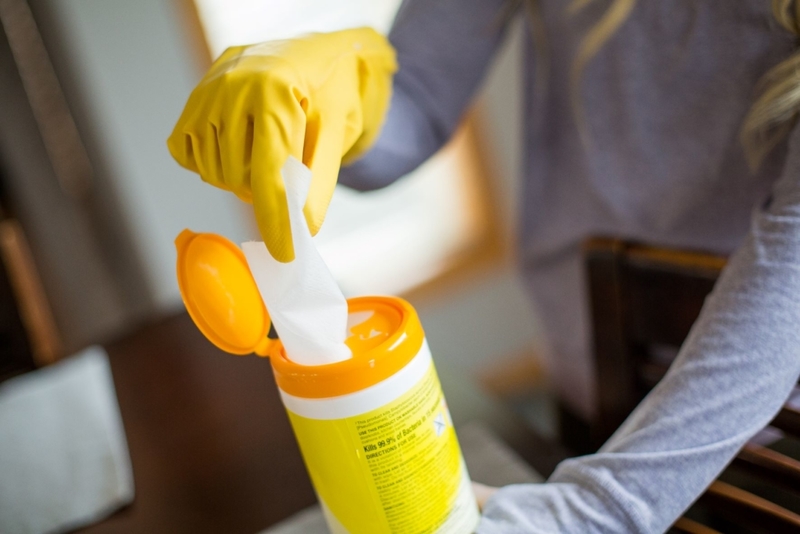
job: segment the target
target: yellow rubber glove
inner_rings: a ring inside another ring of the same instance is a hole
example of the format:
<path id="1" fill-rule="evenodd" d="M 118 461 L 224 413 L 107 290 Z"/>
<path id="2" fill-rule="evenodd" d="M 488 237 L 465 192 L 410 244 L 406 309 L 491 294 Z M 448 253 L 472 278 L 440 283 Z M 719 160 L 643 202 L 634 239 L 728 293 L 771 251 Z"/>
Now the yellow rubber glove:
<path id="1" fill-rule="evenodd" d="M 258 227 L 271 254 L 279 261 L 290 262 L 294 256 L 284 185 L 280 171 L 290 154 L 312 169 L 312 180 L 304 211 L 311 233 L 316 234 L 322 223 L 335 186 L 342 161 L 348 162 L 363 154 L 376 139 L 388 107 L 393 72 L 397 69 L 394 50 L 383 36 L 368 27 L 323 34 L 311 34 L 302 38 L 229 48 L 217 59 L 192 93 L 167 143 L 172 156 L 184 167 L 200 174 L 204 181 L 234 193 L 241 199 L 253 204 Z"/>

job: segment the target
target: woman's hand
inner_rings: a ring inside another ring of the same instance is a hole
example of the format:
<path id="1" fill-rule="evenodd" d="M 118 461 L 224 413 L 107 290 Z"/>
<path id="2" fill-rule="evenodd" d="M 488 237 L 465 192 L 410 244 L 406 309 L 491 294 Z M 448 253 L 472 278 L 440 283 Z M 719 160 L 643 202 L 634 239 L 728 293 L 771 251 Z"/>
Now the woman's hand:
<path id="1" fill-rule="evenodd" d="M 482 512 L 486 503 L 493 494 L 498 491 L 499 488 L 487 486 L 479 483 L 473 482 L 472 485 L 473 491 L 479 508 Z"/>
<path id="2" fill-rule="evenodd" d="M 312 181 L 304 209 L 305 218 L 313 236 L 320 228 L 333 192 L 342 160 L 352 160 L 364 153 L 376 138 L 382 125 L 389 102 L 393 72 L 397 69 L 394 50 L 383 36 L 368 27 L 323 34 L 313 34 L 296 39 L 229 48 L 218 58 L 190 96 L 183 112 L 167 142 L 171 155 L 184 167 L 200 174 L 204 181 L 234 193 L 243 200 L 252 202 L 260 232 L 271 254 L 281 262 L 292 261 L 294 253 L 285 192 L 281 170 L 289 154 L 300 160 L 312 170 Z"/>

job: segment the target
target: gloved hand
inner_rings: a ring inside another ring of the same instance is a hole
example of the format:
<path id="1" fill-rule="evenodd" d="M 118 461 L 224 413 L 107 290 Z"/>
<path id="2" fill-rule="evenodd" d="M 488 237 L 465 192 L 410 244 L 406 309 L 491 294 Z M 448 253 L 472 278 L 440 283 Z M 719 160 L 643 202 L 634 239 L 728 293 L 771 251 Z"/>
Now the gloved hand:
<path id="1" fill-rule="evenodd" d="M 304 209 L 304 214 L 312 234 L 316 234 L 322 223 L 334 189 L 341 163 L 351 161 L 365 152 L 377 137 L 389 104 L 392 76 L 397 67 L 393 48 L 383 36 L 368 27 L 323 34 L 312 34 L 301 38 L 228 48 L 216 61 L 192 93 L 167 143 L 172 156 L 184 167 L 200 174 L 204 181 L 234 193 L 241 199 L 253 204 L 258 227 L 271 254 L 279 261 L 292 261 L 294 254 L 283 180 L 280 171 L 290 154 L 300 160 L 312 170 L 312 181 Z"/>

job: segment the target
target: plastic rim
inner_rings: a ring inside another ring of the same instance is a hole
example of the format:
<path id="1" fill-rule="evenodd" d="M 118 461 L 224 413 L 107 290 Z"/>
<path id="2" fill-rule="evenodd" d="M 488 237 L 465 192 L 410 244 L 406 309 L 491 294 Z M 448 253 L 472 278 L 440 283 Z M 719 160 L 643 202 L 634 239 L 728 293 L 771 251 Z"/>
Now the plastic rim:
<path id="1" fill-rule="evenodd" d="M 416 312 L 409 302 L 397 297 L 359 297 L 348 300 L 349 313 L 370 312 L 382 315 L 388 328 L 382 341 L 376 346 L 357 347 L 352 344 L 352 335 L 348 342 L 353 350 L 353 358 L 331 364 L 316 366 L 303 366 L 290 361 L 281 347 L 271 358 L 276 381 L 281 390 L 293 396 L 305 398 L 329 398 L 356 392 L 381 382 L 403 368 L 419 351 L 424 341 L 424 332 Z"/>

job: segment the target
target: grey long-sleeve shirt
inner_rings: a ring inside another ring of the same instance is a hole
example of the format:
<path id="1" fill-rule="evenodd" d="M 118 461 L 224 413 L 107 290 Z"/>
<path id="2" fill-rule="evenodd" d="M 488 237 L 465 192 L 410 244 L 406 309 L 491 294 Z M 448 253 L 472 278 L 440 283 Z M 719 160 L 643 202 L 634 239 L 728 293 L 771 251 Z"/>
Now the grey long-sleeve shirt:
<path id="1" fill-rule="evenodd" d="M 570 101 L 569 71 L 579 40 L 609 4 L 599 0 L 575 17 L 568 17 L 562 0 L 539 0 L 547 32 L 550 65 L 547 91 L 534 91 L 535 53 L 528 43 L 526 78 L 525 186 L 521 206 L 520 256 L 525 279 L 543 314 L 553 350 L 551 371 L 563 398 L 577 411 L 589 417 L 593 412 L 594 376 L 590 358 L 587 301 L 581 267 L 579 243 L 592 234 L 618 235 L 651 243 L 731 254 L 730 261 L 669 373 L 598 453 L 562 462 L 546 484 L 505 487 L 487 503 L 479 533 L 554 532 L 663 532 L 713 480 L 746 441 L 774 416 L 800 376 L 800 128 L 796 128 L 754 175 L 748 171 L 737 136 L 762 74 L 794 51 L 794 38 L 772 21 L 768 0 L 639 0 L 631 17 L 587 67 L 580 92 L 592 141 L 588 148 L 580 140 Z M 467 106 L 506 30 L 495 23 L 505 0 L 407 0 L 402 7 L 390 36 L 400 63 L 387 122 L 375 146 L 362 159 L 342 171 L 340 182 L 364 190 L 384 186 L 420 164 L 446 142 Z"/>

